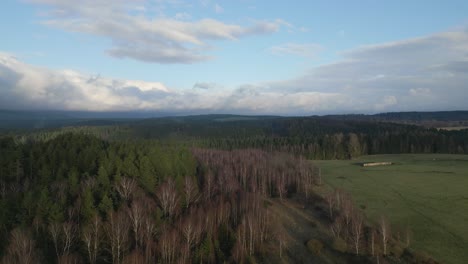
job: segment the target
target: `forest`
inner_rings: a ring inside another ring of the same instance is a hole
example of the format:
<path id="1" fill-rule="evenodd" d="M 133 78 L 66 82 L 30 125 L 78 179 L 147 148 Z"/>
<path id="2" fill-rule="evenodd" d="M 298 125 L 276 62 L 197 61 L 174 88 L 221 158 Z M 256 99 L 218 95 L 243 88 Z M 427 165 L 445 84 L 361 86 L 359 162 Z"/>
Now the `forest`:
<path id="1" fill-rule="evenodd" d="M 347 159 L 365 154 L 382 153 L 466 153 L 468 149 L 467 131 L 442 131 L 409 125 L 313 118 L 263 118 L 243 119 L 214 116 L 216 117 L 151 119 L 124 125 L 84 126 L 5 133 L 0 139 L 0 254 L 2 263 L 247 263 L 270 262 L 269 253 L 277 252 L 277 262 L 288 255 L 291 239 L 283 223 L 275 215 L 273 205 L 295 201 L 304 208 L 312 208 L 319 226 L 323 226 L 324 237 L 303 241 L 316 257 L 327 244 L 343 262 L 364 263 L 382 260 L 392 263 L 436 263 L 430 257 L 410 250 L 410 230 L 393 231 L 385 216 L 377 223 L 368 222 L 360 208 L 354 205 L 352 197 L 343 190 L 331 189 L 324 192 L 320 171 L 309 159 Z"/>

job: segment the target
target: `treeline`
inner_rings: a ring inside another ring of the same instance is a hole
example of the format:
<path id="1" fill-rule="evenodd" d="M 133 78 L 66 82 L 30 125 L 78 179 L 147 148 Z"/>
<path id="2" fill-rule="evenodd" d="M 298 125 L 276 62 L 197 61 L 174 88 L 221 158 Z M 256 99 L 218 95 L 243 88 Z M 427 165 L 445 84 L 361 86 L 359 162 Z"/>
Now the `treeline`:
<path id="1" fill-rule="evenodd" d="M 267 151 L 278 151 L 301 155 L 310 159 L 347 159 L 362 155 L 412 153 L 435 153 L 468 154 L 468 130 L 452 131 L 429 129 L 417 126 L 365 121 L 343 120 L 321 117 L 293 117 L 287 118 L 271 117 L 244 119 L 226 118 L 221 119 L 210 116 L 208 117 L 187 117 L 152 119 L 135 122 L 131 125 L 91 127 L 93 126 L 63 128 L 59 130 L 41 131 L 15 136 L 17 141 L 24 142 L 47 141 L 65 133 L 84 133 L 96 136 L 106 140 L 115 141 L 138 139 L 145 139 L 171 141 L 182 146 L 211 148 L 228 150 L 258 148 Z"/>
<path id="2" fill-rule="evenodd" d="M 465 131 L 446 131 L 444 132 L 432 130 L 404 130 L 396 132 L 374 131 L 359 134 L 353 133 L 343 133 L 329 134 L 313 137 L 306 136 L 302 137 L 277 137 L 261 136 L 242 138 L 230 138 L 210 139 L 200 140 L 201 145 L 210 148 L 228 149 L 251 148 L 258 148 L 269 151 L 281 151 L 303 156 L 309 159 L 348 159 L 364 155 L 385 154 L 418 153 L 433 153 L 464 154 L 468 154 L 468 133 Z"/>
<path id="3" fill-rule="evenodd" d="M 242 150 L 230 152 L 201 149 L 192 150 L 155 141 L 108 142 L 88 135 L 64 134 L 46 142 L 18 144 L 11 138 L 0 139 L 0 237 L 0 255 L 3 263 L 200 263 L 241 262 L 255 258 L 266 243 L 278 239 L 268 209 L 264 204 L 264 197 L 278 197 L 283 200 L 290 194 L 298 192 L 308 195 L 315 180 L 314 168 L 304 160 L 297 160 L 291 155 L 265 152 L 257 150 Z"/>

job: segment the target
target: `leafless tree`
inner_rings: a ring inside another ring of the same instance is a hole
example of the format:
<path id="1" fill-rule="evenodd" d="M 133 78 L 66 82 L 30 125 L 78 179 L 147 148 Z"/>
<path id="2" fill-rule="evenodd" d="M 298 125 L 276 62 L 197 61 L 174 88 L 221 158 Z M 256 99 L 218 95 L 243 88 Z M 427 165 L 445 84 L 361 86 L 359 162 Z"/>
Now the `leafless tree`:
<path id="1" fill-rule="evenodd" d="M 179 228 L 181 231 L 184 239 L 185 247 L 185 253 L 189 255 L 192 248 L 200 239 L 201 233 L 202 228 L 201 230 L 200 224 L 194 212 L 192 212 L 189 216 L 179 222 Z M 189 256 L 185 256 L 185 259 L 188 259 Z"/>
<path id="2" fill-rule="evenodd" d="M 61 234 L 62 229 L 61 228 L 60 224 L 56 222 L 52 222 L 54 223 L 49 224 L 48 230 L 51 236 L 54 246 L 56 254 L 57 259 L 58 259 L 60 255 L 59 246 Z"/>
<path id="3" fill-rule="evenodd" d="M 333 212 L 335 204 L 335 195 L 332 193 L 328 193 L 330 194 L 325 195 L 325 200 L 327 204 L 328 208 L 329 214 L 330 219 L 333 220 Z"/>
<path id="4" fill-rule="evenodd" d="M 254 216 L 253 214 L 247 214 L 245 223 L 246 223 L 247 228 L 248 240 L 248 246 L 249 244 L 248 251 L 250 256 L 252 256 L 254 253 L 255 245 L 257 238 L 256 234 L 257 230 L 257 220 Z"/>
<path id="5" fill-rule="evenodd" d="M 112 256 L 112 260 L 114 264 L 121 264 L 121 259 L 128 246 L 129 230 L 129 221 L 126 214 L 122 211 L 116 212 L 111 211 L 108 215 L 108 220 L 105 227 L 106 233 L 109 240 L 110 246 L 110 252 Z"/>
<path id="6" fill-rule="evenodd" d="M 11 231 L 10 241 L 6 254 L 3 258 L 4 263 L 29 264 L 34 264 L 39 263 L 39 259 L 35 247 L 35 243 L 28 232 L 24 230 L 18 228 Z"/>
<path id="7" fill-rule="evenodd" d="M 353 215 L 351 223 L 351 232 L 352 236 L 351 236 L 354 246 L 356 255 L 359 255 L 359 250 L 361 242 L 363 230 L 363 226 L 364 218 L 362 214 L 356 211 Z"/>
<path id="8" fill-rule="evenodd" d="M 68 255 L 63 255 L 59 257 L 58 262 L 58 264 L 81 264 L 82 262 L 82 260 L 78 254 L 66 254 Z"/>
<path id="9" fill-rule="evenodd" d="M 146 262 L 146 261 L 143 255 L 139 250 L 135 249 L 129 255 L 125 256 L 122 262 L 124 264 L 148 264 L 151 262 Z"/>
<path id="10" fill-rule="evenodd" d="M 387 247 L 390 237 L 390 226 L 387 219 L 383 216 L 381 216 L 379 223 L 380 232 L 382 241 L 383 253 L 385 255 L 387 255 Z"/>
<path id="11" fill-rule="evenodd" d="M 262 243 L 267 240 L 267 237 L 270 232 L 269 227 L 269 221 L 270 217 L 271 217 L 268 209 L 261 209 L 257 211 L 258 225 L 258 230 L 260 243 Z"/>
<path id="12" fill-rule="evenodd" d="M 142 242 L 142 237 L 143 227 L 142 227 L 144 219 L 146 218 L 147 212 L 148 211 L 147 204 L 143 199 L 142 201 L 143 197 L 139 199 L 135 200 L 131 203 L 130 207 L 127 208 L 127 213 L 131 224 L 131 228 L 134 236 L 134 242 L 136 247 L 139 248 L 141 245 L 143 241 Z"/>
<path id="13" fill-rule="evenodd" d="M 133 178 L 123 177 L 120 182 L 116 184 L 115 188 L 121 197 L 125 199 L 125 201 L 129 201 L 137 188 L 137 184 L 135 180 Z"/>
<path id="14" fill-rule="evenodd" d="M 99 252 L 101 241 L 101 225 L 102 225 L 100 217 L 96 215 L 92 219 L 90 223 L 86 226 L 84 228 L 82 232 L 82 239 L 86 247 L 89 262 L 92 264 L 95 264 L 97 260 L 97 256 Z"/>
<path id="15" fill-rule="evenodd" d="M 335 206 L 339 211 L 342 207 L 342 204 L 344 196 L 344 191 L 340 189 L 335 189 L 334 193 L 335 197 Z"/>
<path id="16" fill-rule="evenodd" d="M 286 249 L 288 245 L 289 240 L 288 235 L 283 225 L 277 222 L 276 223 L 274 228 L 275 232 L 275 236 L 274 236 L 278 243 L 279 249 L 280 258 L 282 258 L 284 249 Z"/>
<path id="17" fill-rule="evenodd" d="M 341 211 L 344 217 L 346 225 L 346 228 L 349 229 L 355 209 L 354 208 L 354 204 L 350 195 L 346 193 L 346 194 L 341 195 L 343 200 L 341 206 Z"/>
<path id="18" fill-rule="evenodd" d="M 215 178 L 213 173 L 210 169 L 206 174 L 204 178 L 204 187 L 205 199 L 210 199 L 212 195 L 214 188 L 214 186 Z"/>
<path id="19" fill-rule="evenodd" d="M 276 181 L 276 188 L 278 193 L 280 197 L 280 200 L 283 201 L 283 199 L 285 196 L 287 192 L 286 183 L 285 175 L 283 172 L 282 174 Z"/>
<path id="20" fill-rule="evenodd" d="M 176 254 L 179 244 L 179 237 L 176 231 L 174 230 L 168 230 L 161 235 L 159 242 L 160 251 L 163 264 L 164 263 L 175 263 L 176 259 Z"/>
<path id="21" fill-rule="evenodd" d="M 405 246 L 407 247 L 411 246 L 410 245 L 412 234 L 411 230 L 409 226 L 408 225 L 405 229 Z"/>
<path id="22" fill-rule="evenodd" d="M 76 225 L 73 222 L 69 221 L 61 224 L 56 222 L 49 224 L 48 230 L 51 236 L 54 246 L 57 258 L 58 260 L 62 256 L 69 255 L 71 248 L 75 241 L 77 229 Z"/>
<path id="23" fill-rule="evenodd" d="M 341 236 L 344 224 L 344 221 L 342 217 L 337 217 L 332 224 L 331 223 L 330 229 L 332 233 L 335 238 L 340 238 Z"/>
<path id="24" fill-rule="evenodd" d="M 194 177 L 186 176 L 184 179 L 184 189 L 183 189 L 185 197 L 185 204 L 187 208 L 189 208 L 191 204 L 197 200 L 198 196 L 198 187 L 197 182 L 192 178 Z"/>
<path id="25" fill-rule="evenodd" d="M 145 261 L 146 263 L 150 263 L 154 262 L 155 248 L 155 246 L 153 238 L 156 232 L 156 225 L 153 219 L 148 215 L 147 214 L 143 220 L 143 226 L 142 239 L 144 242 L 144 249 Z"/>
<path id="26" fill-rule="evenodd" d="M 176 188 L 175 183 L 172 178 L 169 178 L 166 182 L 161 185 L 156 194 L 159 201 L 159 203 L 165 215 L 165 216 L 172 217 L 175 215 L 179 200 L 179 197 Z"/>
<path id="27" fill-rule="evenodd" d="M 77 228 L 75 224 L 73 222 L 69 221 L 62 224 L 62 255 L 69 255 L 70 251 L 71 248 L 74 243 L 76 236 Z"/>
<path id="28" fill-rule="evenodd" d="M 375 256 L 375 247 L 376 233 L 375 229 L 371 227 L 370 231 L 369 232 L 369 239 L 371 252 L 371 256 Z"/>
<path id="29" fill-rule="evenodd" d="M 245 258 L 247 254 L 247 229 L 244 221 L 242 221 L 240 225 L 238 227 L 236 233 L 236 243 L 233 249 L 233 256 L 236 263 L 242 263 Z"/>

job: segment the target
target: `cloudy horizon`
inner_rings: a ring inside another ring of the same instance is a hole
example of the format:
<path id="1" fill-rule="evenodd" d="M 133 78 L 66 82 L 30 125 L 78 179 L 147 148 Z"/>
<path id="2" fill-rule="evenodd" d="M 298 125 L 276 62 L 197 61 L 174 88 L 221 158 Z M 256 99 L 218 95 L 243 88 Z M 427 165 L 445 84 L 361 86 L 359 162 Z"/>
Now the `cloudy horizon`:
<path id="1" fill-rule="evenodd" d="M 410 29 L 398 28 L 400 22 L 395 22 L 395 30 L 401 30 L 401 35 L 394 35 L 392 28 L 376 33 L 363 31 L 355 20 L 347 29 L 324 33 L 307 18 L 298 19 L 293 12 L 299 12 L 300 8 L 287 12 L 278 7 L 266 9 L 262 1 L 244 0 L 237 3 L 205 0 L 196 3 L 182 0 L 134 1 L 87 0 L 78 5 L 70 0 L 28 0 L 24 1 L 7 1 L 10 8 L 27 7 L 29 11 L 19 16 L 16 26 L 0 28 L 4 33 L 15 32 L 5 43 L 0 44 L 0 109 L 29 110 L 120 111 L 158 111 L 165 112 L 299 115 L 419 111 L 468 110 L 468 28 L 463 10 L 444 10 L 450 18 L 440 20 L 440 24 L 427 22 L 431 8 L 422 10 Z M 345 26 L 325 21 L 323 28 L 336 28 Z"/>

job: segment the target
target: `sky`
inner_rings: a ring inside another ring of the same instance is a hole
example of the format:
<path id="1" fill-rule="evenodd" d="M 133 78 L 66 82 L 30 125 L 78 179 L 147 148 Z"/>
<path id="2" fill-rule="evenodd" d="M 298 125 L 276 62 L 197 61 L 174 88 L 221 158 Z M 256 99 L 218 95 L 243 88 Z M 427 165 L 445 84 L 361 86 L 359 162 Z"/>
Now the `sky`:
<path id="1" fill-rule="evenodd" d="M 353 1 L 181 0 L 3 0 L 0 4 L 0 109 L 32 110 L 129 111 L 147 111 L 194 114 L 213 113 L 295 115 L 370 113 L 404 111 L 468 110 L 468 1 L 408 0 L 381 1 L 371 0 Z"/>

